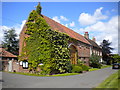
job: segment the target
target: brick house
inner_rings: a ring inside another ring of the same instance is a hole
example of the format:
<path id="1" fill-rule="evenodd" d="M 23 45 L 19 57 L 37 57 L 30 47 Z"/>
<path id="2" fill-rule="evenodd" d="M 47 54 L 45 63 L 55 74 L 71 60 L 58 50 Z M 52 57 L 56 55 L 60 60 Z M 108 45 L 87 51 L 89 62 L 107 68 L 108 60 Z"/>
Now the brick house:
<path id="1" fill-rule="evenodd" d="M 96 40 L 94 36 L 91 41 L 91 39 L 89 39 L 89 35 L 88 32 L 85 32 L 84 36 L 86 40 L 90 43 L 91 47 L 90 45 L 90 57 L 93 53 L 99 56 L 101 56 L 101 61 L 99 62 L 102 62 L 102 50 L 100 46 L 96 43 Z"/>
<path id="2" fill-rule="evenodd" d="M 1 70 L 11 72 L 16 72 L 14 71 L 18 72 L 19 70 L 19 65 L 18 60 L 16 55 L 14 55 L 11 53 L 5 50 L 4 48 L 0 47 L 0 65 L 1 63 L 0 68 Z"/>
<path id="3" fill-rule="evenodd" d="M 101 56 L 102 51 L 101 49 L 94 40 L 90 40 L 89 37 L 88 31 L 87 33 L 86 31 L 84 36 L 83 36 L 72 30 L 57 22 L 53 20 L 46 16 L 42 15 L 45 20 L 49 26 L 50 26 L 52 30 L 58 30 L 56 31 L 65 33 L 70 36 L 73 40 L 68 42 L 69 45 L 68 46 L 70 50 L 70 54 L 71 64 L 77 64 L 78 60 L 80 60 L 84 61 L 86 65 L 89 65 L 89 59 L 92 53 L 100 53 L 97 55 Z M 20 34 L 19 47 L 19 55 L 21 55 L 22 49 L 24 45 L 25 47 L 25 44 L 24 39 L 29 36 L 26 34 L 25 33 L 27 28 L 25 24 Z M 20 68 L 20 72 L 28 72 L 28 69 L 23 68 L 23 64 L 22 63 L 24 62 L 21 62 Z M 28 63 L 27 62 L 24 66 L 27 64 L 28 67 Z"/>

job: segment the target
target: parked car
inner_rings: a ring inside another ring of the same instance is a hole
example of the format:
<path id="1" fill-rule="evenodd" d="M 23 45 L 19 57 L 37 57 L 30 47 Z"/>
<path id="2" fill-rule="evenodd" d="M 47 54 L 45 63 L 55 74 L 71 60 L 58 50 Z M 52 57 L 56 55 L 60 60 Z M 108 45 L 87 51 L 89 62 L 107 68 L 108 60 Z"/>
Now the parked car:
<path id="1" fill-rule="evenodd" d="M 120 63 L 113 63 L 112 65 L 112 69 L 120 69 Z"/>

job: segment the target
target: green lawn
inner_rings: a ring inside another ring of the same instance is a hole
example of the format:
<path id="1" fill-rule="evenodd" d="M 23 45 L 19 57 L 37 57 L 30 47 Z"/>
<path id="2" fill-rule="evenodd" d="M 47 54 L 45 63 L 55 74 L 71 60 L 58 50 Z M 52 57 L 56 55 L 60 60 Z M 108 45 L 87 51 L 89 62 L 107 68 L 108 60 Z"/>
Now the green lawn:
<path id="1" fill-rule="evenodd" d="M 43 75 L 39 74 L 29 73 L 17 72 L 8 72 L 11 73 L 24 75 L 35 76 L 43 76 L 47 77 L 60 76 L 64 76 L 77 75 L 81 73 L 67 73 L 61 74 L 49 75 Z"/>
<path id="2" fill-rule="evenodd" d="M 97 87 L 95 88 L 116 88 L 120 87 L 120 74 L 119 76 L 120 72 L 120 69 L 119 71 L 111 75 L 105 80 Z M 118 89 L 120 90 L 120 88 Z M 119 74 L 118 75 L 118 73 L 119 73 Z"/>
<path id="3" fill-rule="evenodd" d="M 48 77 L 57 76 L 64 76 L 77 75 L 82 73 L 67 73 L 61 74 L 49 75 L 43 75 L 39 74 L 29 73 L 17 72 L 9 72 L 11 73 L 24 75 L 35 76 L 44 76 Z M 90 71 L 101 70 L 97 68 L 96 68 L 92 68 L 88 70 Z M 102 69 L 108 67 L 110 67 L 110 65 L 105 65 L 100 68 Z"/>
<path id="4" fill-rule="evenodd" d="M 109 67 L 111 67 L 111 65 L 103 65 L 100 69 L 98 68 L 90 68 L 89 71 L 93 71 L 98 70 Z"/>
<path id="5" fill-rule="evenodd" d="M 101 68 L 101 69 L 109 67 L 111 67 L 111 65 L 103 65 Z"/>

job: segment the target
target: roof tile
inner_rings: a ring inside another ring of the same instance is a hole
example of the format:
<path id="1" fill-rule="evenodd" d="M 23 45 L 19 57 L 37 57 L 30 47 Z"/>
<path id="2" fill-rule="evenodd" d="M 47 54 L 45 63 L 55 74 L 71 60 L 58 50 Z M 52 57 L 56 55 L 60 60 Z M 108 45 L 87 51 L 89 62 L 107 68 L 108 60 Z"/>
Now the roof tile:
<path id="1" fill-rule="evenodd" d="M 85 36 L 83 36 L 68 28 L 63 25 L 62 25 L 59 23 L 43 15 L 43 17 L 49 25 L 51 28 L 51 29 L 56 30 L 60 32 L 66 33 L 67 34 L 71 37 L 82 42 L 86 43 L 87 44 L 91 44 L 83 37 Z"/>
<path id="2" fill-rule="evenodd" d="M 0 57 L 16 57 L 18 56 L 14 55 L 11 53 L 5 50 L 4 48 L 0 48 Z"/>

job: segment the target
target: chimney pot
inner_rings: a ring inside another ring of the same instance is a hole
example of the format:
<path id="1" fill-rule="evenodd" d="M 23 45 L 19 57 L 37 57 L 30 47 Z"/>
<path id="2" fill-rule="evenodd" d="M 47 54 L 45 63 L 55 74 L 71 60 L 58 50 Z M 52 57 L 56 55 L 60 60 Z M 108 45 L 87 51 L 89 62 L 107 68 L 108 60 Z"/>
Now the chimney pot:
<path id="1" fill-rule="evenodd" d="M 84 37 L 88 39 L 89 39 L 89 35 L 88 32 L 85 32 Z"/>
<path id="2" fill-rule="evenodd" d="M 95 43 L 96 39 L 94 36 L 92 39 Z"/>

